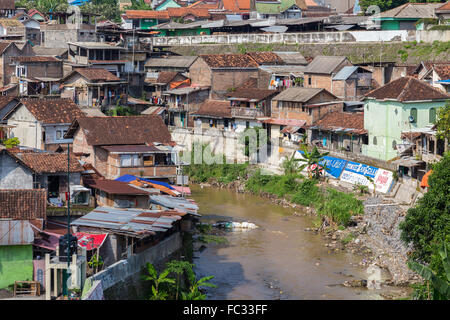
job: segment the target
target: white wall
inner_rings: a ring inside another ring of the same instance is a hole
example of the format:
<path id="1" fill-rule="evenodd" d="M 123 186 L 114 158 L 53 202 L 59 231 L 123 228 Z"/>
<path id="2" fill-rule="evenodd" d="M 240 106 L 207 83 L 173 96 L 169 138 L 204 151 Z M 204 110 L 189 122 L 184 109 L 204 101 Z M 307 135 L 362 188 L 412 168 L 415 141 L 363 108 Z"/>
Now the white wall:
<path id="1" fill-rule="evenodd" d="M 20 141 L 20 145 L 40 149 L 42 141 L 42 127 L 36 119 L 28 110 L 24 105 L 21 105 L 9 116 L 8 121 L 8 125 L 16 126 L 11 130 L 11 137 L 17 137 Z"/>

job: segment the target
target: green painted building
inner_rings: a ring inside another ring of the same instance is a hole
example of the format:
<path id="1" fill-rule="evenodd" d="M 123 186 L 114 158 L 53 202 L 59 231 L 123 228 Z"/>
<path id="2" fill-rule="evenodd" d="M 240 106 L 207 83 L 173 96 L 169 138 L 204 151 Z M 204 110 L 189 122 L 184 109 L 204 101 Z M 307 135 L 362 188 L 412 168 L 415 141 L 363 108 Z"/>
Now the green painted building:
<path id="1" fill-rule="evenodd" d="M 155 9 L 156 11 L 160 11 L 165 10 L 168 8 L 177 8 L 181 7 L 176 1 L 172 0 L 167 0 L 157 6 Z"/>
<path id="2" fill-rule="evenodd" d="M 33 280 L 33 257 L 32 245 L 0 245 L 0 289 L 6 288 L 10 285 L 13 285 L 15 281 L 22 281 Z"/>
<path id="3" fill-rule="evenodd" d="M 401 137 L 401 133 L 416 128 L 423 128 L 435 122 L 437 109 L 445 105 L 446 100 L 450 99 L 449 95 L 413 77 L 404 77 L 393 81 L 384 86 L 370 92 L 366 95 L 364 107 L 364 126 L 368 133 L 368 145 L 363 145 L 362 153 L 365 155 L 387 161 L 398 156 L 396 145 L 402 143 Z"/>
<path id="4" fill-rule="evenodd" d="M 431 19 L 436 18 L 435 9 L 443 5 L 441 3 L 407 3 L 390 10 L 383 12 L 380 15 L 373 18 L 374 21 L 380 24 L 381 30 L 419 30 L 423 28 L 423 24 L 417 23 L 420 19 L 427 18 Z"/>

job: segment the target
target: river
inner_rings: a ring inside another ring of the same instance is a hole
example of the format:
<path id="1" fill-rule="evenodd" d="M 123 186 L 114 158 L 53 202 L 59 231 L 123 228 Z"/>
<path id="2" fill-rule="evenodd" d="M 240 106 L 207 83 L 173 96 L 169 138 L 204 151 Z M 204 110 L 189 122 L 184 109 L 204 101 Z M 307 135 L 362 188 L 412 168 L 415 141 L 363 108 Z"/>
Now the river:
<path id="1" fill-rule="evenodd" d="M 207 299 L 246 300 L 260 299 L 264 300 L 281 299 L 381 299 L 381 290 L 370 290 L 366 288 L 345 287 L 341 285 L 345 280 L 360 279 L 367 279 L 366 269 L 357 265 L 364 258 L 344 251 L 330 252 L 320 235 L 304 230 L 308 227 L 313 227 L 312 218 L 305 216 L 296 216 L 292 214 L 300 209 L 286 208 L 273 204 L 270 200 L 247 194 L 239 194 L 228 189 L 204 188 L 195 185 L 191 187 L 193 197 L 199 206 L 199 212 L 202 216 L 201 221 L 211 223 L 222 220 L 247 221 L 257 224 L 259 229 L 243 231 L 231 231 L 226 233 L 228 245 L 212 243 L 206 244 L 204 250 L 194 252 L 194 261 L 196 272 L 199 277 L 211 275 L 215 276 L 212 281 L 218 288 L 207 288 Z"/>

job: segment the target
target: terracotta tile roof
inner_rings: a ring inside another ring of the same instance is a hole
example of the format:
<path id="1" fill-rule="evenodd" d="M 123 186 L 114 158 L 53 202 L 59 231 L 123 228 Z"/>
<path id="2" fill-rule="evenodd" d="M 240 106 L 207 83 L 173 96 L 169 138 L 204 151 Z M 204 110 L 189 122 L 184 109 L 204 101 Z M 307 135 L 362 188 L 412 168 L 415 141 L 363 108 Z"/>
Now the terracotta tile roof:
<path id="1" fill-rule="evenodd" d="M 105 192 L 109 194 L 135 195 L 148 195 L 149 193 L 148 191 L 142 190 L 132 186 L 125 182 L 113 180 L 101 179 L 84 179 L 83 181 L 87 187 L 97 189 Z"/>
<path id="2" fill-rule="evenodd" d="M 196 8 L 188 7 L 170 8 L 171 7 L 167 8 L 167 12 L 170 18 L 184 17 L 188 15 L 193 15 L 199 18 L 209 18 L 210 16 L 209 9 L 205 8 Z"/>
<path id="3" fill-rule="evenodd" d="M 9 189 L 7 190 L 0 190 L 0 218 L 5 219 L 23 220 L 38 219 L 46 219 L 46 198 L 47 194 L 45 189 Z"/>
<path id="4" fill-rule="evenodd" d="M 209 117 L 207 116 L 222 118 L 231 118 L 231 110 L 230 103 L 229 101 L 215 100 L 206 100 L 199 108 L 199 110 L 192 115 L 197 116 L 204 116 Z"/>
<path id="5" fill-rule="evenodd" d="M 165 125 L 161 117 L 157 115 L 143 115 L 139 116 L 128 116 L 106 117 L 89 117 L 79 118 L 74 121 L 67 132 L 67 138 L 72 138 L 77 128 L 81 128 L 86 136 L 87 143 L 94 146 L 107 145 L 150 144 L 157 142 L 167 144 L 171 144 L 171 135 L 168 129 Z"/>
<path id="6" fill-rule="evenodd" d="M 169 19 L 169 15 L 167 11 L 165 10 L 161 11 L 147 10 L 126 10 L 125 13 L 125 17 L 131 19 Z"/>
<path id="7" fill-rule="evenodd" d="M 75 68 L 74 71 L 78 73 L 82 76 L 91 81 L 107 81 L 109 82 L 120 81 L 122 80 L 115 75 L 107 70 L 103 68 Z"/>
<path id="8" fill-rule="evenodd" d="M 250 57 L 254 59 L 259 65 L 283 65 L 285 64 L 283 60 L 276 54 L 272 52 L 268 51 L 266 52 L 250 52 L 246 54 L 250 56 Z"/>
<path id="9" fill-rule="evenodd" d="M 224 9 L 231 12 L 236 13 L 250 12 L 250 0 L 222 0 Z"/>
<path id="10" fill-rule="evenodd" d="M 16 152 L 11 154 L 23 164 L 34 172 L 37 173 L 62 173 L 67 172 L 67 154 L 61 153 L 35 152 Z M 70 172 L 82 172 L 83 168 L 75 156 L 72 153 L 70 156 Z"/>
<path id="11" fill-rule="evenodd" d="M 158 77 L 156 82 L 159 83 L 165 83 L 165 84 L 169 83 L 179 74 L 178 72 L 162 71 L 163 72 L 159 72 Z"/>
<path id="12" fill-rule="evenodd" d="M 10 58 L 14 61 L 23 62 L 27 63 L 28 62 L 60 62 L 60 60 L 53 57 L 45 56 L 18 56 L 16 57 L 15 57 Z"/>
<path id="13" fill-rule="evenodd" d="M 371 91 L 364 96 L 367 98 L 373 98 L 378 100 L 393 99 L 403 102 L 411 101 L 430 100 L 437 100 L 450 99 L 450 95 L 446 94 L 422 81 L 412 77 L 402 77 L 391 82 L 377 89 Z"/>
<path id="14" fill-rule="evenodd" d="M 447 2 L 441 6 L 436 9 L 436 12 L 446 11 L 450 11 L 450 1 L 448 2 Z"/>
<path id="15" fill-rule="evenodd" d="M 255 88 L 239 88 L 234 91 L 226 94 L 227 97 L 234 98 L 259 101 L 264 100 L 278 93 L 280 93 L 276 90 L 263 89 Z"/>
<path id="16" fill-rule="evenodd" d="M 440 78 L 442 80 L 446 80 L 450 79 L 450 64 L 441 64 L 437 65 L 434 65 L 434 70 Z"/>
<path id="17" fill-rule="evenodd" d="M 192 8 L 198 8 L 215 9 L 219 9 L 220 4 L 219 1 L 218 1 L 214 3 L 208 3 L 205 1 L 201 0 L 201 1 L 194 2 L 193 4 L 187 6 L 187 7 Z"/>
<path id="18" fill-rule="evenodd" d="M 366 132 L 364 128 L 364 113 L 340 112 L 332 112 L 327 114 L 314 125 L 317 126 L 324 130 L 332 130 L 341 128 L 348 129 L 352 129 L 353 132 L 361 134 Z"/>
<path id="19" fill-rule="evenodd" d="M 32 98 L 24 98 L 19 101 L 33 114 L 33 115 L 38 121 L 45 124 L 68 123 L 72 123 L 75 118 L 84 116 L 83 112 L 80 109 L 71 99 L 65 98 L 50 98 L 46 99 Z"/>
<path id="20" fill-rule="evenodd" d="M 18 97 L 10 96 L 0 96 L 0 110 L 2 109 L 8 104 L 12 101 L 16 99 L 17 99 L 17 103 L 18 102 L 20 101 L 16 98 Z"/>
<path id="21" fill-rule="evenodd" d="M 249 56 L 244 54 L 212 54 L 208 55 L 200 55 L 201 58 L 207 63 L 209 67 L 214 68 L 258 68 L 258 64 Z"/>

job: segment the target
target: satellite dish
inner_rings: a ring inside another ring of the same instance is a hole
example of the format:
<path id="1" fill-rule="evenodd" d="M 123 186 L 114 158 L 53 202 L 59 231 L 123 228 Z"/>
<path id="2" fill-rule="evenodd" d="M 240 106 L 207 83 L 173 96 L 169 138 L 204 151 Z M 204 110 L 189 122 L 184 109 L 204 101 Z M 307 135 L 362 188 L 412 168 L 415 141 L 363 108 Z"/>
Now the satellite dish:
<path id="1" fill-rule="evenodd" d="M 410 123 L 413 123 L 414 121 L 414 117 L 413 116 L 409 116 L 408 119 Z"/>

